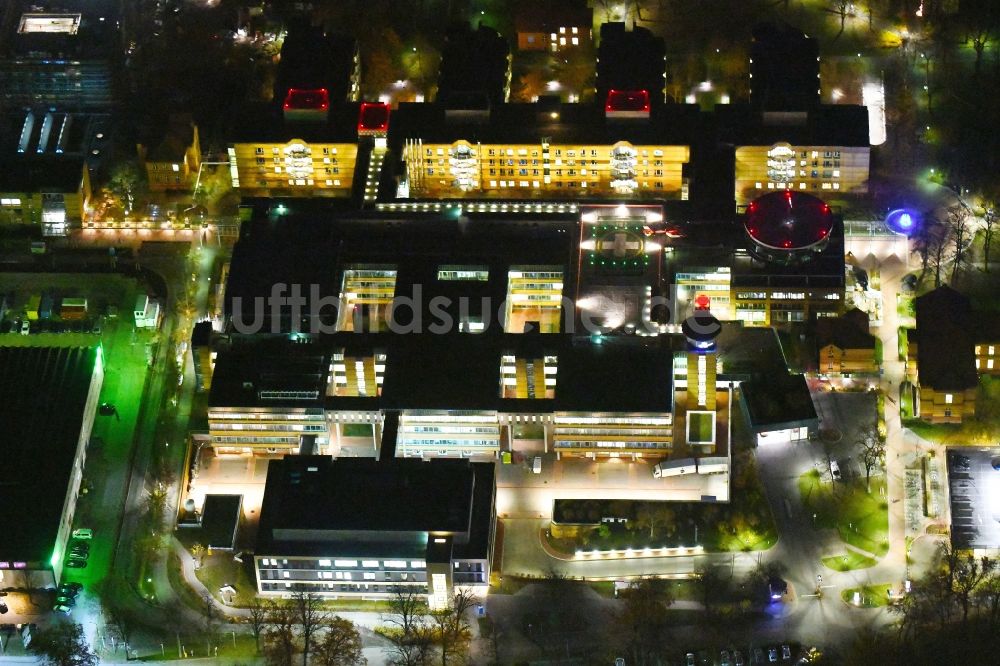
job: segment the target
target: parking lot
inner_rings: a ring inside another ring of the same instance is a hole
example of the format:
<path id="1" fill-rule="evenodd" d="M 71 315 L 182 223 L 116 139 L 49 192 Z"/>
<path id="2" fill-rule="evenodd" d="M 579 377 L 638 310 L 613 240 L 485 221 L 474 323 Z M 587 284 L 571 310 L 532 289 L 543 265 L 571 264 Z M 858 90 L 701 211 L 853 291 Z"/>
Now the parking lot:
<path id="1" fill-rule="evenodd" d="M 965 549 L 973 548 L 990 549 L 1000 548 L 1000 468 L 1000 448 L 960 448 L 949 448 L 947 454 L 953 547 Z"/>

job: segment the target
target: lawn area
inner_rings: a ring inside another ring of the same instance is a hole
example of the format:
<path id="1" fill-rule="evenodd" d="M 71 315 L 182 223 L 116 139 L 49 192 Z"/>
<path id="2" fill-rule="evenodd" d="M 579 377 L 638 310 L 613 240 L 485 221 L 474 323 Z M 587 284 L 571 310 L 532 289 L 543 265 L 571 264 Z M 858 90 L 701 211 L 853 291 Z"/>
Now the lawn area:
<path id="1" fill-rule="evenodd" d="M 823 565 L 831 569 L 840 572 L 869 568 L 877 564 L 877 560 L 872 559 L 852 551 L 845 551 L 844 555 L 833 556 L 822 558 Z"/>
<path id="2" fill-rule="evenodd" d="M 371 424 L 361 424 L 347 423 L 343 425 L 343 435 L 346 437 L 371 437 L 373 433 Z"/>
<path id="3" fill-rule="evenodd" d="M 213 641 L 207 642 L 203 635 L 191 636 L 186 637 L 182 635 L 177 636 L 171 635 L 164 642 L 164 653 L 158 650 L 148 657 L 158 660 L 169 661 L 181 659 L 177 653 L 177 643 L 178 639 L 188 658 L 203 658 L 208 650 L 212 649 L 212 657 L 238 663 L 251 663 L 257 658 L 256 644 L 252 635 L 226 631 L 218 634 Z"/>
<path id="4" fill-rule="evenodd" d="M 714 414 L 710 412 L 701 412 L 689 411 L 687 415 L 688 425 L 688 441 L 693 442 L 712 442 L 714 438 L 714 429 L 715 423 Z"/>
<path id="5" fill-rule="evenodd" d="M 218 551 L 210 555 L 204 556 L 201 567 L 196 570 L 197 577 L 208 588 L 212 595 L 221 600 L 219 588 L 227 583 L 231 585 L 237 590 L 233 600 L 235 606 L 244 606 L 252 599 L 256 592 L 256 585 L 251 579 L 246 566 L 233 560 L 233 553 Z"/>
<path id="6" fill-rule="evenodd" d="M 888 517 L 887 504 L 879 493 L 885 483 L 883 478 L 872 479 L 870 495 L 866 490 L 864 478 L 832 483 L 825 481 L 817 470 L 811 470 L 800 477 L 798 483 L 803 504 L 807 511 L 815 515 L 816 528 L 836 529 L 842 541 L 878 556 L 884 555 L 888 550 Z"/>
<path id="7" fill-rule="evenodd" d="M 882 607 L 889 605 L 889 599 L 888 592 L 893 588 L 892 584 L 878 584 L 874 585 L 866 585 L 861 587 L 842 590 L 841 597 L 846 603 L 854 605 L 854 594 L 859 591 L 861 598 L 861 602 L 859 606 L 867 608 Z"/>

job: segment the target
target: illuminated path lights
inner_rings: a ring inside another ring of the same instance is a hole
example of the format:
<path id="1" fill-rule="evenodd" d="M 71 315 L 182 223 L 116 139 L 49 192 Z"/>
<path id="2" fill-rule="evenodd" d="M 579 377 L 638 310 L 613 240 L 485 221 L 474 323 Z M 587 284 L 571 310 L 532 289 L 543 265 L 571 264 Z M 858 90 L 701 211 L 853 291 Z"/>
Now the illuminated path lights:
<path id="1" fill-rule="evenodd" d="M 913 211 L 906 209 L 895 209 L 888 214 L 885 220 L 886 226 L 893 232 L 901 235 L 908 236 L 912 235 L 917 230 L 919 223 L 919 215 Z"/>
<path id="2" fill-rule="evenodd" d="M 691 546 L 663 547 L 655 548 L 649 547 L 638 549 L 629 548 L 616 550 L 577 550 L 574 555 L 573 560 L 611 560 L 674 557 L 680 557 L 704 554 L 704 546 Z"/>

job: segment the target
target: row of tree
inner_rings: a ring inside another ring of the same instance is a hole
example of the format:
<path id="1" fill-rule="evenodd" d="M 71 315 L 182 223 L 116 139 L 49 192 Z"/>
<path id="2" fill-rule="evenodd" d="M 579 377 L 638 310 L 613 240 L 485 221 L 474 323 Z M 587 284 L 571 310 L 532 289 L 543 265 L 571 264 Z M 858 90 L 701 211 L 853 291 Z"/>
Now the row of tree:
<path id="1" fill-rule="evenodd" d="M 351 621 L 327 611 L 321 597 L 309 592 L 299 591 L 294 594 L 291 600 L 263 600 L 255 597 L 249 608 L 250 614 L 248 621 L 258 652 L 264 655 L 268 663 L 277 666 L 291 666 L 299 655 L 304 666 L 310 662 L 320 666 L 350 666 L 367 663 L 362 654 L 362 645 L 360 633 Z"/>
<path id="2" fill-rule="evenodd" d="M 386 626 L 379 632 L 392 643 L 389 661 L 393 666 L 422 666 L 434 664 L 445 665 L 467 663 L 472 634 L 469 618 L 478 601 L 471 593 L 461 590 L 456 592 L 447 606 L 432 611 L 425 602 L 425 595 L 412 591 L 399 590 L 390 601 L 390 610 L 385 617 Z"/>

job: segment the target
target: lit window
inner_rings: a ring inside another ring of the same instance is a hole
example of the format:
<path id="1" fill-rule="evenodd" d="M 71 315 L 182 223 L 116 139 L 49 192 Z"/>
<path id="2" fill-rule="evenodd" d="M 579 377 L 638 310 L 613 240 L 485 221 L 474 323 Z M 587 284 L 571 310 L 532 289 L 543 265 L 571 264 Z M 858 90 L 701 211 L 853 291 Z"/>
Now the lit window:
<path id="1" fill-rule="evenodd" d="M 560 27 L 559 32 L 561 34 L 566 34 L 566 27 Z"/>
<path id="2" fill-rule="evenodd" d="M 980 354 L 982 353 L 982 349 L 981 345 L 976 345 L 975 348 L 975 354 L 979 355 Z"/>
<path id="3" fill-rule="evenodd" d="M 577 37 L 572 37 L 571 40 L 572 45 L 578 45 L 579 43 L 579 38 Z"/>
<path id="4" fill-rule="evenodd" d="M 576 35 L 577 33 L 578 35 L 578 28 L 576 27 L 572 27 L 571 30 L 572 34 Z"/>
<path id="5" fill-rule="evenodd" d="M 323 559 L 319 560 L 319 566 L 326 567 L 332 566 L 331 565 L 331 560 L 327 559 Z"/>
<path id="6" fill-rule="evenodd" d="M 987 369 L 993 369 L 994 367 L 994 358 L 993 360 L 992 358 L 987 360 Z"/>
<path id="7" fill-rule="evenodd" d="M 992 345 L 991 344 L 988 348 L 988 355 L 992 356 L 995 352 L 995 347 Z"/>
<path id="8" fill-rule="evenodd" d="M 761 189 L 762 187 L 762 183 L 760 182 L 755 182 L 755 188 L 757 189 Z"/>
<path id="9" fill-rule="evenodd" d="M 174 172 L 178 172 L 180 168 L 178 164 L 172 164 L 172 171 Z"/>
<path id="10" fill-rule="evenodd" d="M 953 402 L 953 395 L 949 393 L 950 394 L 945 394 L 945 404 L 952 404 Z"/>

